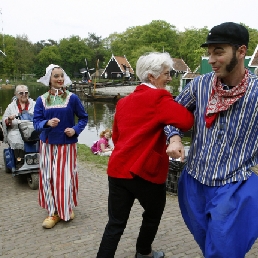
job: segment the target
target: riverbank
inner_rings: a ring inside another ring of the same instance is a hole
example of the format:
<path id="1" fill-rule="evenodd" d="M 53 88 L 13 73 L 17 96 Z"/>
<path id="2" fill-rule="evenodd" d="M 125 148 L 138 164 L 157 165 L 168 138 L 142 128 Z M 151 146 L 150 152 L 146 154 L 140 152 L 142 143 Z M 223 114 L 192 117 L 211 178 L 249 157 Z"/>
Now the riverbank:
<path id="1" fill-rule="evenodd" d="M 16 87 L 14 85 L 8 84 L 1 84 L 0 87 L 0 89 L 13 89 Z"/>
<path id="2" fill-rule="evenodd" d="M 118 93 L 122 96 L 128 95 L 129 94 L 133 92 L 137 86 L 138 85 L 133 85 L 135 86 L 123 86 L 109 87 L 97 88 L 95 91 L 96 93 L 106 95 L 117 95 Z"/>
<path id="3" fill-rule="evenodd" d="M 122 86 L 110 87 L 96 88 L 95 92 L 99 94 L 108 95 L 115 95 L 120 94 L 121 96 L 125 96 L 133 92 L 137 86 L 138 85 L 135 85 L 131 86 Z M 168 86 L 165 88 L 169 91 L 170 91 L 170 87 Z"/>

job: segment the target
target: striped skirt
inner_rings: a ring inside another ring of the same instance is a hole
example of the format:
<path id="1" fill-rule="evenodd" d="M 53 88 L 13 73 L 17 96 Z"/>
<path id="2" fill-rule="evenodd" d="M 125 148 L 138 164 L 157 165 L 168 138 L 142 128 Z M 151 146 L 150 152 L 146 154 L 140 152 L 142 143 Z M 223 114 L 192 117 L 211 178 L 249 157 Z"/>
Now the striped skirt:
<path id="1" fill-rule="evenodd" d="M 40 158 L 39 193 L 39 205 L 44 208 L 48 210 L 49 216 L 53 216 L 56 211 L 61 219 L 67 221 L 70 219 L 70 215 L 74 207 L 77 206 L 78 190 L 78 182 L 77 161 L 76 163 L 77 155 L 77 147 L 76 143 L 70 144 L 57 144 L 59 145 L 44 143 L 41 140 L 40 145 Z"/>

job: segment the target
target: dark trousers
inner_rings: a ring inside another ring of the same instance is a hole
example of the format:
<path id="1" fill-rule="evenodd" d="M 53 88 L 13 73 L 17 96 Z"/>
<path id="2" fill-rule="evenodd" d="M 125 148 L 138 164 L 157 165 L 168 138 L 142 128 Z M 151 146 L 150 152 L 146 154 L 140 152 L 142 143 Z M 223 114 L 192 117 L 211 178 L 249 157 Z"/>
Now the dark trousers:
<path id="1" fill-rule="evenodd" d="M 24 158 L 25 154 L 24 150 L 20 149 L 14 149 L 14 153 L 15 159 L 16 169 L 19 169 L 24 163 Z"/>
<path id="2" fill-rule="evenodd" d="M 134 179 L 122 179 L 109 177 L 108 213 L 109 219 L 104 232 L 97 256 L 99 258 L 110 258 L 114 257 L 118 244 L 126 226 L 133 203 L 135 199 L 138 199 L 144 210 L 142 217 L 143 217 L 142 222 L 136 245 L 136 251 L 144 255 L 149 254 L 152 250 L 151 246 L 157 232 L 158 228 L 164 209 L 166 201 L 166 189 L 165 184 L 155 184 L 136 176 Z"/>

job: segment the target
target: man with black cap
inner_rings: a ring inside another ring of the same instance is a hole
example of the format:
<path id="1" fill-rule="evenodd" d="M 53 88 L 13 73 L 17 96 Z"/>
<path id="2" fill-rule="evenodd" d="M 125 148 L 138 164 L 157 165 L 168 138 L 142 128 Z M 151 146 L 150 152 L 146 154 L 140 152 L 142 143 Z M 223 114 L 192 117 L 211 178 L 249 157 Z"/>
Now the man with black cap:
<path id="1" fill-rule="evenodd" d="M 231 22 L 226 22 L 212 28 L 208 35 L 205 43 L 200 47 L 207 47 L 209 55 L 209 62 L 212 66 L 213 72 L 199 76 L 190 82 L 175 100 L 194 113 L 195 121 L 192 137 L 192 143 L 188 155 L 187 163 L 179 180 L 178 193 L 179 204 L 184 221 L 196 240 L 206 258 L 243 258 L 258 237 L 258 178 L 253 167 L 258 164 L 258 77 L 245 68 L 244 62 L 249 40 L 249 33 L 244 26 Z M 166 152 L 173 158 L 184 158 L 184 149 L 182 144 L 180 131 L 171 126 L 166 126 L 165 132 L 170 143 Z"/>

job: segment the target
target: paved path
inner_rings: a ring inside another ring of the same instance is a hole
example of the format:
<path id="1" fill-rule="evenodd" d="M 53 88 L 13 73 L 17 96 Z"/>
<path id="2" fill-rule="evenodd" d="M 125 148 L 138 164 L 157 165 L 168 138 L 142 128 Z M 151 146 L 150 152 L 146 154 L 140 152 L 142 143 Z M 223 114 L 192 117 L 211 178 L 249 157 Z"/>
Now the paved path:
<path id="1" fill-rule="evenodd" d="M 76 218 L 70 222 L 60 222 L 52 229 L 43 229 L 41 225 L 47 215 L 46 211 L 39 207 L 38 202 L 38 191 L 32 190 L 28 187 L 26 180 L 20 176 L 12 178 L 11 174 L 6 174 L 2 166 L 3 164 L 2 150 L 4 146 L 3 143 L 0 147 L 0 212 L 1 216 L 0 225 L 0 257 L 7 258 L 48 258 L 57 257 L 64 258 L 66 257 L 95 258 L 107 219 L 107 198 L 108 194 L 107 177 L 104 170 L 88 164 L 79 164 L 79 204 L 74 210 Z M 163 250 L 166 254 L 166 258 L 177 258 L 181 257 L 198 258 L 202 257 L 201 252 L 194 240 L 192 236 L 186 228 L 182 220 L 179 210 L 176 196 L 167 195 L 167 203 L 163 217 L 155 240 L 153 244 L 153 248 Z M 131 215 L 124 233 L 119 244 L 115 258 L 133 258 L 135 251 L 135 244 L 140 225 L 142 209 L 140 205 L 136 202 L 131 212 Z M 258 244 L 257 241 L 246 257 L 251 258 L 258 257 Z"/>

